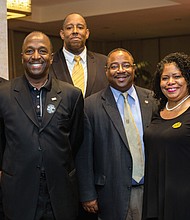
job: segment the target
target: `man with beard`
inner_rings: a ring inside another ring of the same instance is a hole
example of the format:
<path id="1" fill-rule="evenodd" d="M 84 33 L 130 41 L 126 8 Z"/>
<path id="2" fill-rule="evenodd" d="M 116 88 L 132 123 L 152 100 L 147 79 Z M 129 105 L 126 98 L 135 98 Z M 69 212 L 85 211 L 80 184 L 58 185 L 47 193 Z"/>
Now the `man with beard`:
<path id="1" fill-rule="evenodd" d="M 86 114 L 84 128 L 84 139 L 77 155 L 77 171 L 79 182 L 80 199 L 85 210 L 91 213 L 98 213 L 98 220 L 141 220 L 142 210 L 143 189 L 144 177 L 143 133 L 144 129 L 150 124 L 152 115 L 156 109 L 156 105 L 152 96 L 153 95 L 151 91 L 134 85 L 135 64 L 132 56 L 126 49 L 118 48 L 109 53 L 106 68 L 106 74 L 109 82 L 109 86 L 101 91 L 85 99 L 85 112 Z M 125 106 L 127 102 L 131 112 L 130 117 L 127 117 Z M 133 147 L 138 148 L 138 152 L 134 152 Z M 142 161 L 139 167 L 137 161 Z M 134 139 L 139 141 L 134 143 Z M 133 124 L 128 122 L 132 120 Z M 134 171 L 136 170 L 138 175 Z"/>
<path id="2" fill-rule="evenodd" d="M 107 85 L 107 81 L 104 68 L 105 66 L 107 57 L 101 54 L 92 52 L 87 49 L 85 45 L 90 33 L 85 20 L 81 15 L 76 13 L 71 14 L 67 15 L 63 22 L 63 26 L 60 32 L 61 39 L 63 40 L 63 48 L 62 48 L 54 54 L 54 58 L 50 72 L 53 76 L 61 80 L 77 86 L 73 79 L 73 68 L 76 63 L 75 56 L 80 56 L 80 63 L 82 64 L 84 77 L 83 93 L 84 97 L 86 97 L 92 94 L 97 92 L 102 89 Z"/>
<path id="3" fill-rule="evenodd" d="M 82 92 L 77 88 L 69 84 L 53 78 L 49 75 L 49 68 L 53 59 L 52 46 L 48 36 L 40 32 L 33 32 L 25 37 L 22 48 L 22 61 L 25 74 L 8 82 L 3 84 L 0 88 L 0 153 L 0 160 L 1 182 L 3 202 L 3 208 L 6 220 L 75 220 L 77 215 L 78 201 L 78 191 L 74 160 L 83 138 L 83 99 Z"/>

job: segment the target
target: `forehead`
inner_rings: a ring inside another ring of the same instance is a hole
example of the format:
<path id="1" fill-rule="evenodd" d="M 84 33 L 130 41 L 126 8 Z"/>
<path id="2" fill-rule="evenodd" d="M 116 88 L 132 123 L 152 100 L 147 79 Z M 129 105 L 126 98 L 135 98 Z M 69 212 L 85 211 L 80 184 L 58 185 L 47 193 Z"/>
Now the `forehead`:
<path id="1" fill-rule="evenodd" d="M 131 55 L 128 53 L 124 51 L 116 51 L 112 53 L 108 59 L 108 62 L 112 63 L 113 62 L 128 62 L 133 63 L 133 59 Z"/>
<path id="2" fill-rule="evenodd" d="M 70 14 L 72 15 L 68 15 L 68 16 L 65 20 L 64 25 L 75 24 L 81 24 L 86 25 L 86 23 L 83 17 L 77 14 Z"/>
<path id="3" fill-rule="evenodd" d="M 24 48 L 32 46 L 30 47 L 41 47 L 41 46 L 45 47 L 50 48 L 50 42 L 48 38 L 46 36 L 42 35 L 31 35 L 27 36 L 23 44 L 23 46 Z"/>
<path id="4" fill-rule="evenodd" d="M 177 64 L 173 62 L 171 63 L 165 63 L 163 69 L 162 74 L 165 73 L 172 73 L 181 72 L 177 65 L 175 65 Z"/>

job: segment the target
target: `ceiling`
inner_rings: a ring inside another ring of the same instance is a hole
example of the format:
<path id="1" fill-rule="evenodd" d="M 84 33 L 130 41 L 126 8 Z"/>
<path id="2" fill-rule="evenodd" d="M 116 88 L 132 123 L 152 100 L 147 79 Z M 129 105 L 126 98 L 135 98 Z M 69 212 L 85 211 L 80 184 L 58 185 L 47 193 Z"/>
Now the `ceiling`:
<path id="1" fill-rule="evenodd" d="M 62 22 L 65 16 L 70 13 L 75 12 L 82 14 L 86 20 L 91 33 L 90 35 L 90 39 L 96 41 L 113 41 L 135 39 L 140 39 L 184 35 L 190 35 L 190 1 L 188 0 L 130 0 L 52 0 L 32 0 L 32 15 L 21 19 L 8 20 L 8 25 L 9 29 L 27 32 L 38 30 L 42 31 L 49 35 L 59 36 L 59 32 L 62 26 Z"/>

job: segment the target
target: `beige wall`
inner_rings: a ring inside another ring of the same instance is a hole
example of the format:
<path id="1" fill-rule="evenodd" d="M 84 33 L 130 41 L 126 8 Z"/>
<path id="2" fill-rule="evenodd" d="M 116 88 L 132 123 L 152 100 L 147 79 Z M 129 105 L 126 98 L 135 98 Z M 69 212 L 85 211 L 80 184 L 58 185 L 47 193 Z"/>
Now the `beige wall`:
<path id="1" fill-rule="evenodd" d="M 1 47 L 0 56 L 0 77 L 2 77 L 6 79 L 8 79 L 8 51 L 7 34 L 7 15 L 6 0 L 1 0 L 0 5 L 0 49 Z"/>

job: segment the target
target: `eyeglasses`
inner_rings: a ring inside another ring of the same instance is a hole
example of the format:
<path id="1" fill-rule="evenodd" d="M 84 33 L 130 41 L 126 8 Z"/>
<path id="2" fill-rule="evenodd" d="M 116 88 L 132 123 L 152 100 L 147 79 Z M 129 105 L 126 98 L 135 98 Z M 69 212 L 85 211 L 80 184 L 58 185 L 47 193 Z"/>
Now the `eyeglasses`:
<path id="1" fill-rule="evenodd" d="M 135 66 L 135 64 L 125 63 L 120 64 L 118 63 L 113 63 L 108 67 L 106 67 L 112 71 L 118 71 L 120 68 L 121 65 L 122 69 L 127 71 L 128 70 L 129 70 Z"/>

